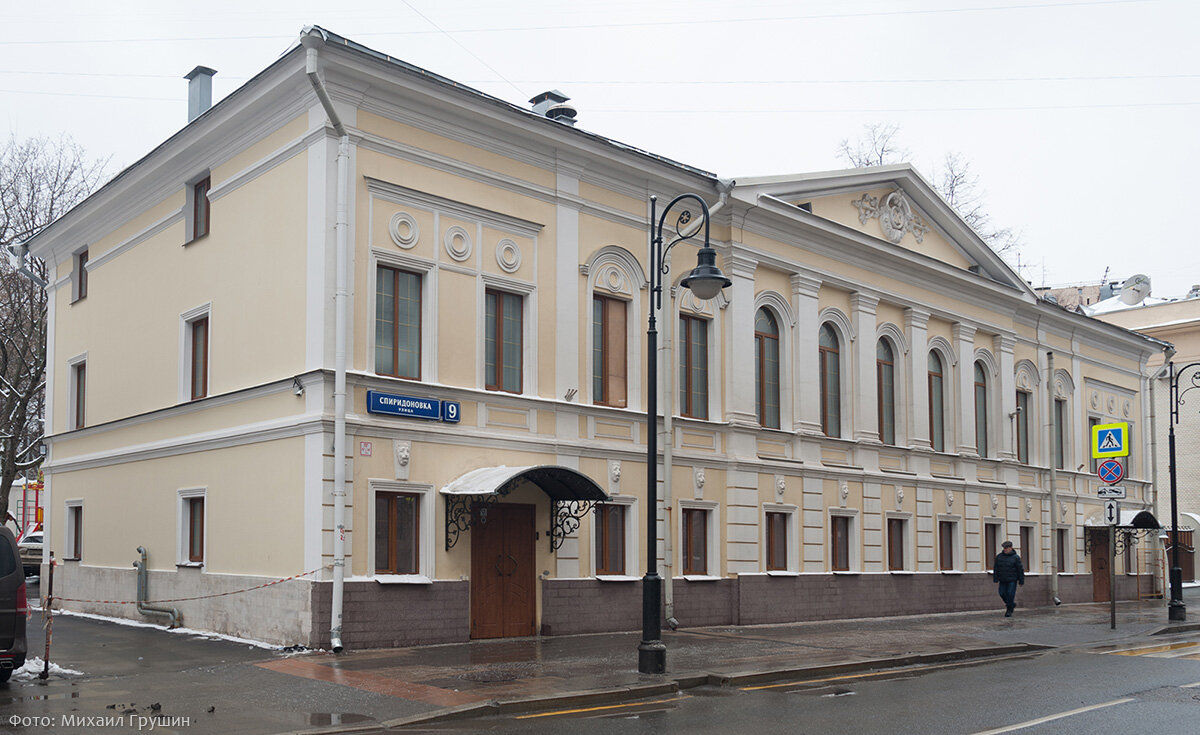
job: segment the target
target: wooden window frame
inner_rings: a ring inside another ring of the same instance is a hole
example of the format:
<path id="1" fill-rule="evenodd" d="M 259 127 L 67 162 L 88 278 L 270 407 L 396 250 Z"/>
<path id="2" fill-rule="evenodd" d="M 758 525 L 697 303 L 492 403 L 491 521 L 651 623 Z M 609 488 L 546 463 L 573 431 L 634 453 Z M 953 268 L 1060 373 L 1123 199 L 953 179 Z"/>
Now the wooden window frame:
<path id="1" fill-rule="evenodd" d="M 205 499 L 203 495 L 184 498 L 187 511 L 188 540 L 187 545 L 187 561 L 194 563 L 203 563 L 205 551 Z"/>
<path id="2" fill-rule="evenodd" d="M 85 428 L 86 384 L 86 361 L 80 361 L 72 366 L 72 378 L 74 387 L 73 416 L 73 429 L 80 429 Z"/>
<path id="3" fill-rule="evenodd" d="M 973 368 L 975 373 L 973 394 L 975 425 L 975 446 L 979 457 L 988 457 L 988 401 L 987 372 L 982 362 L 976 361 Z"/>
<path id="4" fill-rule="evenodd" d="M 88 272 L 86 266 L 89 260 L 89 251 L 85 249 L 75 254 L 75 266 L 76 270 L 75 279 L 75 292 L 73 302 L 84 299 L 88 294 Z"/>
<path id="5" fill-rule="evenodd" d="M 992 522 L 984 522 L 984 565 L 985 571 L 989 572 L 993 571 L 995 557 L 1000 551 L 1001 524 Z"/>
<path id="6" fill-rule="evenodd" d="M 956 539 L 957 522 L 950 520 L 938 520 L 938 571 L 957 571 L 956 563 L 957 537 Z"/>
<path id="7" fill-rule="evenodd" d="M 1054 454 L 1053 459 L 1056 469 L 1064 470 L 1067 447 L 1067 430 L 1066 421 L 1068 417 L 1067 406 L 1067 400 L 1055 397 L 1053 404 L 1055 413 L 1054 442 L 1052 448 Z"/>
<path id="8" fill-rule="evenodd" d="M 629 532 L 628 519 L 628 505 L 621 503 L 598 503 L 595 510 L 595 575 L 621 576 L 626 574 L 628 564 L 627 553 L 627 536 Z M 619 558 L 619 568 L 608 567 L 608 563 L 614 552 Z"/>
<path id="9" fill-rule="evenodd" d="M 1027 571 L 1030 571 L 1035 560 L 1034 546 L 1037 542 L 1035 539 L 1035 528 L 1031 525 L 1020 525 L 1018 532 L 1018 552 Z"/>
<path id="10" fill-rule="evenodd" d="M 760 307 L 758 312 L 765 312 L 775 329 L 775 335 L 761 331 L 756 327 L 754 335 L 756 346 L 756 404 L 759 424 L 766 428 L 780 429 L 781 408 L 781 390 L 779 336 L 778 320 L 766 307 Z M 766 357 L 769 341 L 774 343 L 776 357 L 774 375 L 774 397 L 776 413 L 774 422 L 768 420 L 768 380 L 769 376 Z M 756 311 L 756 326 L 758 320 Z"/>
<path id="11" fill-rule="evenodd" d="M 209 393 L 209 366 L 210 316 L 206 314 L 188 322 L 190 346 L 189 385 L 190 400 L 197 400 L 207 397 Z M 197 363 L 201 374 L 197 375 Z M 203 339 L 198 339 L 199 334 Z"/>
<path id="12" fill-rule="evenodd" d="M 67 532 L 70 543 L 66 560 L 73 561 L 80 561 L 82 557 L 82 518 L 83 506 L 82 502 L 67 502 L 66 507 Z"/>
<path id="13" fill-rule="evenodd" d="M 420 575 L 422 567 L 421 549 L 422 543 L 422 509 L 423 497 L 420 493 L 375 490 L 375 517 L 371 519 L 372 524 L 376 524 L 382 503 L 387 516 L 387 558 L 381 562 L 376 548 L 374 575 Z M 401 497 L 411 499 L 413 509 L 412 526 L 412 541 L 413 553 L 411 570 L 401 570 L 399 556 L 397 506 L 394 500 Z M 377 546 L 379 540 L 377 536 L 373 541 Z"/>
<path id="14" fill-rule="evenodd" d="M 1025 391 L 1016 391 L 1016 402 L 1017 412 L 1015 417 L 1016 423 L 1016 449 L 1017 461 L 1021 464 L 1030 464 L 1029 447 L 1029 425 L 1032 400 L 1032 393 Z"/>
<path id="15" fill-rule="evenodd" d="M 832 571 L 850 572 L 853 564 L 850 545 L 851 541 L 853 519 L 849 515 L 830 515 L 830 567 Z"/>
<path id="16" fill-rule="evenodd" d="M 908 518 L 888 517 L 886 521 L 887 539 L 887 555 L 888 572 L 907 571 L 905 552 Z"/>
<path id="17" fill-rule="evenodd" d="M 380 371 L 378 361 L 378 345 L 375 346 L 375 353 L 372 357 L 376 374 L 416 381 L 421 380 L 423 327 L 423 279 L 422 274 L 405 269 L 381 263 L 376 263 L 376 295 L 377 305 L 375 317 L 375 325 L 378 330 L 379 317 L 378 298 L 380 280 L 386 273 L 391 279 L 392 291 L 391 312 L 392 336 L 391 362 L 392 372 Z M 415 336 L 416 370 L 415 374 L 402 374 L 399 367 L 401 350 L 399 310 L 400 306 L 399 287 L 403 276 L 409 276 L 416 279 L 416 310 L 418 315 Z"/>
<path id="18" fill-rule="evenodd" d="M 680 381 L 680 389 L 682 393 L 682 399 L 680 403 L 680 412 L 682 416 L 704 420 L 708 420 L 709 384 L 710 380 L 708 358 L 708 351 L 710 344 L 708 329 L 709 320 L 689 314 L 680 314 L 679 354 L 680 366 L 683 374 Z M 703 366 L 695 366 L 692 359 L 693 345 L 696 339 L 693 329 L 701 329 L 704 336 Z M 703 372 L 703 392 L 700 401 L 692 400 L 695 389 L 692 373 L 699 370 Z M 698 402 L 703 404 L 699 406 L 693 405 Z"/>
<path id="19" fill-rule="evenodd" d="M 790 524 L 792 514 L 787 512 L 767 510 L 765 513 L 766 571 L 789 571 L 788 559 L 789 555 L 789 537 L 788 528 Z"/>
<path id="20" fill-rule="evenodd" d="M 945 373 L 944 362 L 940 354 L 935 350 L 931 350 L 929 354 L 935 357 L 939 366 L 936 372 L 927 368 L 927 377 L 929 420 L 929 435 L 931 447 L 934 451 L 945 452 Z M 935 423 L 935 407 L 933 397 L 936 393 L 939 398 L 941 421 Z M 937 389 L 935 392 L 935 378 Z"/>
<path id="21" fill-rule="evenodd" d="M 895 349 L 886 338 L 880 338 L 877 343 L 877 357 L 876 361 L 877 375 L 877 406 L 878 436 L 882 444 L 895 445 L 896 441 L 895 433 L 896 422 L 895 380 L 896 376 L 895 365 Z M 878 356 L 879 345 L 885 345 L 892 356 L 892 360 L 886 360 Z M 885 374 L 889 370 L 891 374 L 891 388 L 890 395 L 885 397 Z M 884 420 L 890 417 L 890 434 L 884 429 L 888 426 Z"/>
<path id="22" fill-rule="evenodd" d="M 594 338 L 593 351 L 593 404 L 622 408 L 628 405 L 628 301 L 593 293 L 593 317 L 595 317 L 595 309 L 599 307 L 600 323 L 593 323 L 593 329 L 599 328 L 599 341 Z M 621 325 L 613 324 L 619 312 Z M 598 383 L 599 392 L 595 391 Z"/>
<path id="23" fill-rule="evenodd" d="M 711 519 L 711 511 L 704 508 L 693 508 L 683 507 L 681 511 L 681 524 L 682 530 L 681 537 L 682 571 L 685 576 L 709 576 L 709 555 L 708 536 Z M 703 544 L 699 558 L 703 560 L 703 568 L 692 567 L 692 558 L 697 555 L 692 553 L 692 540 L 696 523 L 701 524 L 699 537 Z"/>
<path id="24" fill-rule="evenodd" d="M 493 391 L 521 394 L 523 390 L 524 370 L 524 309 L 525 299 L 523 295 L 498 289 L 487 288 L 485 292 L 485 332 L 489 299 L 494 301 L 495 305 L 492 316 L 493 326 L 490 336 L 493 340 L 493 352 L 491 356 L 494 367 L 494 382 L 487 382 L 487 355 L 485 354 L 485 389 Z M 517 387 L 513 389 L 504 387 L 504 325 L 506 317 L 505 302 L 507 298 L 515 299 L 517 314 L 517 335 L 518 341 Z M 485 352 L 486 354 L 486 334 L 485 336 Z"/>
<path id="25" fill-rule="evenodd" d="M 822 432 L 828 437 L 841 438 L 841 373 L 840 350 L 841 341 L 835 329 L 827 324 L 822 324 L 821 329 L 828 327 L 834 338 L 835 346 L 829 347 L 820 344 L 818 339 L 820 394 L 820 416 Z M 833 391 L 829 390 L 829 369 L 830 361 L 837 365 L 837 384 Z M 832 425 L 831 404 L 836 401 L 837 405 L 837 426 Z"/>
<path id="26" fill-rule="evenodd" d="M 192 185 L 193 205 L 193 230 L 191 240 L 196 240 L 208 235 L 210 231 L 211 217 L 211 203 L 208 198 L 208 194 L 211 189 L 211 176 L 206 177 Z"/>
<path id="27" fill-rule="evenodd" d="M 1055 539 L 1057 555 L 1057 572 L 1064 573 L 1068 572 L 1067 555 L 1073 552 L 1072 545 L 1068 542 L 1071 528 L 1057 528 L 1055 534 Z M 1127 545 L 1127 549 L 1132 547 L 1132 545 Z M 1073 560 L 1070 568 L 1074 567 Z"/>

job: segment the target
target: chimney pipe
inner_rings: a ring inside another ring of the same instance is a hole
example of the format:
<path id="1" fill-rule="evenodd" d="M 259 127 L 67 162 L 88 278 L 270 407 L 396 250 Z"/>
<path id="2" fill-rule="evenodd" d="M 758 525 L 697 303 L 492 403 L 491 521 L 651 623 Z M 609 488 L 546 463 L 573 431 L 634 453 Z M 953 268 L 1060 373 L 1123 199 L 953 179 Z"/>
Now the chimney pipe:
<path id="1" fill-rule="evenodd" d="M 218 71 L 204 66 L 197 66 L 183 78 L 189 80 L 188 95 L 188 123 L 192 121 L 209 109 L 212 105 L 212 78 Z"/>

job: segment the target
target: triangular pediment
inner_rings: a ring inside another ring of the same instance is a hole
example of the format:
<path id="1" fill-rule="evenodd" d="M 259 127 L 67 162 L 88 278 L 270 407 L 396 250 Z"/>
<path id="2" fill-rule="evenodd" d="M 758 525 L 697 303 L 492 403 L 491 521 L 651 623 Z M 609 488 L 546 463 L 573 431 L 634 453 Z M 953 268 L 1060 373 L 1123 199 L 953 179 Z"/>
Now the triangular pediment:
<path id="1" fill-rule="evenodd" d="M 1011 269 L 911 166 L 905 165 L 872 167 L 800 175 L 737 179 L 738 196 L 766 196 L 795 207 L 799 216 L 814 216 L 959 269 L 971 271 L 995 281 L 1024 290 L 1029 288 Z"/>

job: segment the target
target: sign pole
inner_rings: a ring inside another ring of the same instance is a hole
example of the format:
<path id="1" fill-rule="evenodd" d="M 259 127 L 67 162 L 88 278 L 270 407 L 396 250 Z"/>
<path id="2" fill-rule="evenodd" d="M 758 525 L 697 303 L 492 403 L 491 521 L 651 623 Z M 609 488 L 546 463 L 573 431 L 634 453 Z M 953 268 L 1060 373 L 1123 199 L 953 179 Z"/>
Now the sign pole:
<path id="1" fill-rule="evenodd" d="M 1115 547 L 1116 534 L 1115 533 L 1116 525 L 1109 525 L 1109 565 L 1110 587 L 1110 629 L 1116 630 L 1116 598 L 1117 592 L 1116 588 L 1115 557 L 1116 552 Z"/>

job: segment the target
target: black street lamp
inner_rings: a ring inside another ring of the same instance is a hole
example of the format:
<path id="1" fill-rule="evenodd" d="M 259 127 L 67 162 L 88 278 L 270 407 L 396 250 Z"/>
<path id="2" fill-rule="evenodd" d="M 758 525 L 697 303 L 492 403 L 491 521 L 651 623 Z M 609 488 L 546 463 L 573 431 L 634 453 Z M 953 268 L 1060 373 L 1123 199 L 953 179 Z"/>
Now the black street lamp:
<path id="1" fill-rule="evenodd" d="M 647 570 L 643 580 L 643 633 L 638 649 L 638 669 L 640 673 L 660 674 L 666 671 L 666 649 L 661 639 L 661 597 L 662 581 L 657 572 L 657 331 L 655 313 L 662 306 L 662 277 L 670 270 L 664 258 L 677 243 L 694 238 L 703 225 L 703 243 L 697 256 L 697 265 L 681 282 L 682 287 L 689 288 L 698 299 L 709 300 L 732 283 L 716 266 L 716 251 L 710 246 L 709 235 L 710 214 L 707 204 L 696 194 L 686 193 L 678 196 L 670 202 L 656 222 L 656 197 L 650 197 L 651 252 L 649 317 L 647 334 L 648 350 L 646 431 L 647 435 Z M 683 209 L 675 219 L 675 238 L 663 248 L 663 231 L 667 216 L 676 205 L 686 199 L 694 200 L 700 207 L 703 218 L 695 223 L 690 209 Z"/>
<path id="2" fill-rule="evenodd" d="M 1168 608 L 1168 618 L 1172 621 L 1186 621 L 1186 607 L 1182 598 L 1182 571 L 1179 564 L 1179 538 L 1177 516 L 1177 472 L 1175 426 L 1179 420 L 1179 406 L 1183 404 L 1183 395 L 1195 388 L 1200 388 L 1200 362 L 1189 363 L 1176 374 L 1173 362 L 1168 364 L 1170 380 L 1169 459 L 1171 511 L 1171 534 L 1172 552 L 1170 574 L 1170 600 Z M 1199 368 L 1192 372 L 1189 385 L 1180 391 L 1179 386 L 1180 378 L 1191 368 Z"/>

